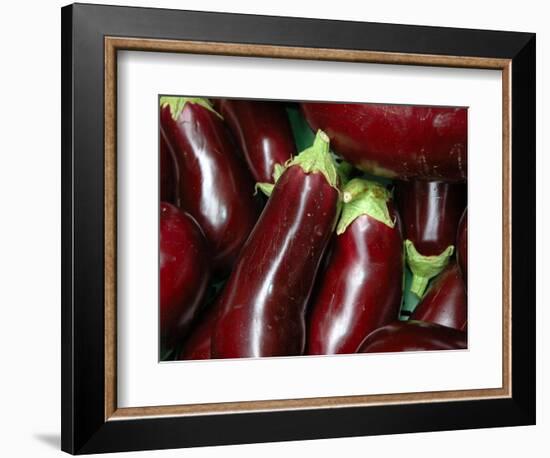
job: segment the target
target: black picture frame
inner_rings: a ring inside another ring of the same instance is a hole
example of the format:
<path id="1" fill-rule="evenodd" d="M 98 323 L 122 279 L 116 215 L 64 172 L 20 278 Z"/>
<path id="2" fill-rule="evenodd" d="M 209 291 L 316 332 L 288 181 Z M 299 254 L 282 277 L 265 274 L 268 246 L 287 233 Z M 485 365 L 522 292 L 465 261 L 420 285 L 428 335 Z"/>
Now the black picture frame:
<path id="1" fill-rule="evenodd" d="M 62 450 L 76 454 L 356 436 L 535 424 L 536 409 L 535 282 L 535 186 L 535 34 L 526 33 L 247 15 L 79 4 L 62 7 L 62 399 Z M 104 408 L 105 389 L 104 258 L 104 40 L 106 36 L 253 44 L 437 55 L 511 59 L 512 223 L 512 353 L 512 396 L 507 398 L 282 411 L 106 420 Z"/>

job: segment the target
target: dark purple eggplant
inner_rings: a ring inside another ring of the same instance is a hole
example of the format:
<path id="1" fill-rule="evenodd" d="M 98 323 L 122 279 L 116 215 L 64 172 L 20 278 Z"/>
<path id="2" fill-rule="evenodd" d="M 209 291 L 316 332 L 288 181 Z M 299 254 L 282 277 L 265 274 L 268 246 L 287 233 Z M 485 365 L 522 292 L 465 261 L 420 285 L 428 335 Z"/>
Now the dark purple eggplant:
<path id="1" fill-rule="evenodd" d="M 177 206 L 179 205 L 179 189 L 177 181 L 177 169 L 173 152 L 167 142 L 164 134 L 160 131 L 160 197 L 161 201 L 167 202 Z"/>
<path id="2" fill-rule="evenodd" d="M 237 140 L 240 146 L 250 170 L 256 182 L 264 183 L 274 183 L 273 175 L 276 164 L 283 166 L 296 152 L 292 131 L 284 105 L 278 102 L 243 100 L 222 99 L 215 102 L 217 108 Z"/>
<path id="3" fill-rule="evenodd" d="M 423 299 L 417 306 L 410 318 L 412 320 L 429 322 L 438 324 L 460 330 L 466 330 L 467 324 L 467 298 L 465 285 L 457 264 L 453 262 L 446 267 L 444 271 L 437 276 L 432 283 Z"/>
<path id="4" fill-rule="evenodd" d="M 372 174 L 389 178 L 434 180 L 455 182 L 467 180 L 467 108 L 395 105 L 352 103 L 327 103 L 309 102 L 300 104 L 305 117 L 312 128 L 324 130 L 330 138 L 333 150 L 356 167 Z"/>
<path id="5" fill-rule="evenodd" d="M 419 297 L 423 296 L 430 279 L 439 274 L 448 263 L 454 251 L 458 223 L 466 204 L 466 185 L 461 183 L 448 183 L 433 181 L 413 181 L 409 182 L 397 182 L 395 186 L 395 197 L 403 224 L 405 244 L 405 252 L 408 264 L 413 275 L 411 291 Z"/>
<path id="6" fill-rule="evenodd" d="M 194 99 L 179 97 L 161 97 L 161 128 L 174 152 L 179 172 L 180 197 L 180 206 L 197 220 L 211 245 L 214 265 L 217 271 L 228 271 L 231 267 L 254 225 L 260 212 L 259 202 L 254 196 L 254 183 L 245 165 L 239 158 L 229 133 L 220 116 L 211 107 L 207 99 Z"/>
<path id="7" fill-rule="evenodd" d="M 398 352 L 413 351 L 448 350 L 467 349 L 467 336 L 466 332 L 435 324 L 416 321 L 398 321 L 375 330 L 367 337 L 361 346 L 359 352 L 364 353 Z"/>
<path id="8" fill-rule="evenodd" d="M 390 202 L 392 196 L 383 186 L 377 183 L 356 178 L 346 184 L 343 190 L 344 203 L 328 265 L 318 281 L 320 289 L 313 302 L 309 317 L 307 353 L 313 355 L 344 353 L 355 353 L 363 340 L 372 331 L 397 319 L 402 297 L 403 281 L 403 244 L 397 214 Z"/>
<path id="9" fill-rule="evenodd" d="M 188 330 L 191 323 L 196 316 L 205 293 L 210 276 L 209 252 L 202 231 L 192 217 L 169 203 L 161 202 L 160 211 L 160 330 L 163 346 L 169 347 L 182 338 Z"/>
<path id="10" fill-rule="evenodd" d="M 212 335 L 220 309 L 219 301 L 216 301 L 199 317 L 196 324 L 185 341 L 178 357 L 179 360 L 194 360 L 211 359 L 211 343 Z"/>
<path id="11" fill-rule="evenodd" d="M 457 260 L 461 270 L 464 280 L 467 285 L 467 259 L 468 261 L 467 252 L 468 238 L 467 231 L 468 221 L 467 214 L 467 210 L 466 208 L 460 220 L 457 233 Z"/>
<path id="12" fill-rule="evenodd" d="M 301 355 L 305 346 L 305 310 L 319 265 L 336 223 L 339 210 L 338 177 L 334 161 L 329 152 L 329 140 L 324 133 L 318 132 L 313 145 L 294 158 L 277 182 L 260 218 L 243 249 L 221 296 L 221 312 L 216 324 L 212 340 L 212 357 L 225 358 Z"/>

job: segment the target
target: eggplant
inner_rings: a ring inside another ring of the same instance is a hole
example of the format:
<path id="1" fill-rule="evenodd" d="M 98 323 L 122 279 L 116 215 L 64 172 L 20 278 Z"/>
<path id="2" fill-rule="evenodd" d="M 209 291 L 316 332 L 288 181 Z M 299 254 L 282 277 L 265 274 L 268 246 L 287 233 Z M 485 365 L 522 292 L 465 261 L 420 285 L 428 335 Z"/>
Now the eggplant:
<path id="1" fill-rule="evenodd" d="M 196 360 L 211 359 L 211 342 L 213 330 L 220 311 L 219 301 L 217 301 L 206 309 L 199 318 L 196 325 L 189 334 L 184 343 L 180 351 L 178 358 L 180 360 Z"/>
<path id="2" fill-rule="evenodd" d="M 318 281 L 320 289 L 312 304 L 308 322 L 307 354 L 314 355 L 346 353 L 356 353 L 360 344 L 370 332 L 397 319 L 402 298 L 403 282 L 403 243 L 397 213 L 391 204 L 391 195 L 385 187 L 375 182 L 354 178 L 343 187 L 343 207 L 327 267 Z"/>
<path id="3" fill-rule="evenodd" d="M 457 237 L 457 260 L 465 282 L 467 285 L 467 228 L 468 224 L 467 213 L 467 209 L 465 209 L 458 226 Z"/>
<path id="4" fill-rule="evenodd" d="M 320 129 L 324 130 L 330 138 L 333 150 L 356 167 L 368 173 L 393 179 L 421 179 L 458 182 L 467 180 L 467 109 L 442 107 L 349 103 L 325 103 L 309 102 L 300 104 L 304 115 L 313 130 Z"/>
<path id="5" fill-rule="evenodd" d="M 302 355 L 305 345 L 305 311 L 318 268 L 335 226 L 340 208 L 339 201 L 338 176 L 334 160 L 329 152 L 329 138 L 322 132 L 318 132 L 312 147 L 305 150 L 292 160 L 276 183 L 267 204 L 243 249 L 221 296 L 221 311 L 215 327 L 212 339 L 212 356 L 216 358 L 227 358 Z"/>
<path id="6" fill-rule="evenodd" d="M 177 180 L 177 169 L 173 152 L 167 142 L 164 134 L 160 131 L 160 200 L 175 205 L 179 205 L 179 200 L 178 196 L 179 192 Z"/>
<path id="7" fill-rule="evenodd" d="M 207 100 L 178 97 L 161 97 L 161 128 L 174 152 L 179 172 L 180 197 L 180 206 L 197 220 L 211 246 L 213 257 L 212 261 L 217 272 L 228 272 L 254 225 L 260 212 L 259 201 L 255 198 L 254 182 L 245 165 L 240 159 L 234 143 L 219 114 L 215 112 Z"/>
<path id="8" fill-rule="evenodd" d="M 467 298 L 465 286 L 463 279 L 457 264 L 453 263 L 447 266 L 445 270 L 436 277 L 430 286 L 425 296 L 415 309 L 410 318 L 412 320 L 429 322 L 438 324 L 460 330 L 466 330 L 467 324 Z"/>
<path id="9" fill-rule="evenodd" d="M 293 135 L 284 104 L 277 102 L 222 99 L 216 101 L 215 105 L 238 142 L 251 172 L 256 182 L 263 183 L 272 183 L 276 164 L 282 166 L 288 160 L 296 154 Z"/>
<path id="10" fill-rule="evenodd" d="M 163 347 L 169 347 L 184 336 L 188 330 L 191 323 L 197 314 L 206 290 L 210 275 L 209 253 L 207 243 L 199 226 L 193 218 L 176 207 L 166 202 L 160 203 L 160 326 L 161 342 Z"/>
<path id="11" fill-rule="evenodd" d="M 395 198 L 402 219 L 404 231 L 406 259 L 413 275 L 411 286 L 411 292 L 422 298 L 430 279 L 439 274 L 447 265 L 454 251 L 458 223 L 466 204 L 466 185 L 462 183 L 449 183 L 438 181 L 398 181 L 395 185 Z"/>
<path id="12" fill-rule="evenodd" d="M 410 351 L 449 350 L 463 349 L 467 349 L 467 336 L 466 332 L 443 326 L 436 324 L 417 321 L 397 321 L 376 330 L 369 335 L 362 344 L 359 351 L 361 353 L 399 352 Z"/>

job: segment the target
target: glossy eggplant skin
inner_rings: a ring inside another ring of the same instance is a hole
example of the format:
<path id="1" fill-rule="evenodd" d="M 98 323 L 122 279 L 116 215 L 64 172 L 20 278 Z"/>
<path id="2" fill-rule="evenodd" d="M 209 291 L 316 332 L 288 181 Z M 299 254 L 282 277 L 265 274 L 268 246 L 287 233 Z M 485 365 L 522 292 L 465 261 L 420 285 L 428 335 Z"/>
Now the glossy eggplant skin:
<path id="1" fill-rule="evenodd" d="M 308 320 L 307 354 L 314 355 L 346 353 L 356 353 L 360 344 L 370 332 L 397 319 L 402 296 L 403 262 L 401 231 L 397 224 L 392 228 L 364 213 L 353 221 L 342 234 L 336 235 L 327 267 L 318 281 L 320 289 L 316 297 L 312 302 L 312 308 Z M 398 218 L 397 214 L 392 208 L 389 213 L 394 220 Z"/>
<path id="2" fill-rule="evenodd" d="M 207 243 L 199 226 L 193 218 L 176 207 L 166 202 L 161 202 L 160 210 L 160 330 L 162 343 L 166 346 L 170 346 L 182 338 L 188 330 L 191 323 L 196 316 L 205 293 L 210 276 L 209 254 Z"/>
<path id="3" fill-rule="evenodd" d="M 467 326 L 467 297 L 465 285 L 457 263 L 452 263 L 442 272 L 435 278 L 423 299 L 416 308 L 410 318 L 412 320 L 434 323 L 464 331 Z"/>
<path id="4" fill-rule="evenodd" d="M 303 354 L 305 344 L 305 309 L 323 253 L 330 239 L 338 214 L 338 191 L 330 185 L 321 173 L 305 173 L 298 164 L 288 168 L 277 182 L 264 210 L 245 246 L 221 296 L 222 311 L 216 325 L 212 341 L 212 357 L 219 358 L 257 357 L 272 356 L 291 356 Z"/>
<path id="5" fill-rule="evenodd" d="M 463 349 L 467 348 L 467 336 L 466 332 L 435 324 L 418 321 L 398 321 L 380 328 L 371 333 L 362 344 L 358 352 L 362 353 L 398 352 L 411 351 L 450 350 Z"/>
<path id="6" fill-rule="evenodd" d="M 468 239 L 467 230 L 468 223 L 467 212 L 466 208 L 460 220 L 457 233 L 457 260 L 465 282 L 467 283 L 467 260 L 468 262 L 467 253 L 467 237 Z"/>
<path id="7" fill-rule="evenodd" d="M 439 255 L 448 247 L 455 244 L 458 223 L 466 205 L 467 189 L 464 183 L 448 183 L 437 181 L 416 181 L 399 181 L 395 183 L 395 198 L 402 220 L 404 232 L 404 238 L 412 241 L 417 251 L 423 256 L 434 256 Z"/>
<path id="8" fill-rule="evenodd" d="M 206 310 L 202 314 L 198 319 L 196 324 L 185 341 L 178 357 L 178 360 L 196 360 L 211 359 L 211 343 L 212 335 L 220 309 L 219 301 L 217 301 Z"/>
<path id="9" fill-rule="evenodd" d="M 260 212 L 259 202 L 254 195 L 254 183 L 244 163 L 239 159 L 239 155 L 227 129 L 218 115 L 212 111 L 196 103 L 186 103 L 176 121 L 172 116 L 170 108 L 166 105 L 161 108 L 161 127 L 175 154 L 179 173 L 180 195 L 180 206 L 195 218 L 204 232 L 210 244 L 215 270 L 227 272 L 231 267 L 254 225 Z"/>
<path id="10" fill-rule="evenodd" d="M 453 108 L 371 104 L 321 103 L 302 103 L 301 107 L 306 119 L 312 128 L 324 130 L 330 138 L 333 150 L 356 167 L 372 174 L 389 178 L 437 180 L 454 182 L 467 180 L 467 108 Z"/>
<path id="11" fill-rule="evenodd" d="M 295 145 L 291 128 L 284 105 L 279 102 L 240 100 L 223 99 L 216 101 L 215 105 L 237 140 L 243 153 L 249 168 L 256 182 L 272 183 L 275 164 L 283 164 L 289 159 L 296 154 Z"/>
<path id="12" fill-rule="evenodd" d="M 173 153 L 167 142 L 164 134 L 160 131 L 160 199 L 161 201 L 170 203 L 177 206 L 179 202 L 178 196 L 179 192 L 177 181 L 177 169 Z"/>

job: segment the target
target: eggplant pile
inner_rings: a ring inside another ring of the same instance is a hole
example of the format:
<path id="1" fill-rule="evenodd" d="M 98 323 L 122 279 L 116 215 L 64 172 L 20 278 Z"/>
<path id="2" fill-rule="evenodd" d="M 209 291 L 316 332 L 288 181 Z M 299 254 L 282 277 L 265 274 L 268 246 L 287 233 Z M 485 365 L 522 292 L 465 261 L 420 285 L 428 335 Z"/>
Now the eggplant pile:
<path id="1" fill-rule="evenodd" d="M 160 220 L 159 255 L 160 339 L 162 360 L 188 360 L 463 349 L 467 347 L 467 109 L 457 108 L 308 102 L 302 103 L 162 96 L 159 109 L 159 172 Z"/>

